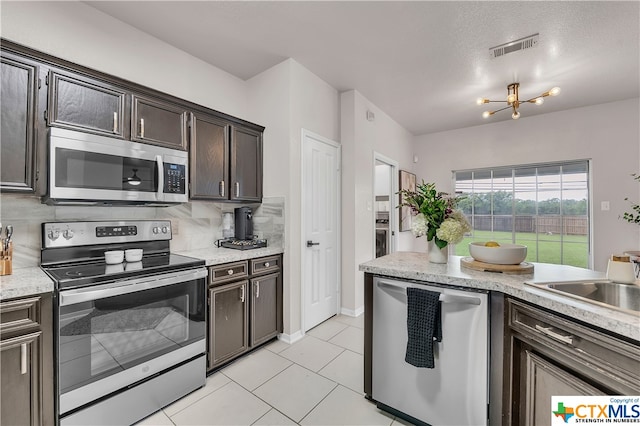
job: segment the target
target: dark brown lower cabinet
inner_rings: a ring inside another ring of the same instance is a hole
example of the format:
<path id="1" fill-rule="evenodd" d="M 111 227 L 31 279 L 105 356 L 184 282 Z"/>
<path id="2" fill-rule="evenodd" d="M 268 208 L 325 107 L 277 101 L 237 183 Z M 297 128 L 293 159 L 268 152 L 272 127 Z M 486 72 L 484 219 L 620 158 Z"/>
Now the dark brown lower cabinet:
<path id="1" fill-rule="evenodd" d="M 209 283 L 208 370 L 213 370 L 277 336 L 282 330 L 282 292 L 281 255 L 267 257 L 213 266 L 209 268 Z"/>
<path id="2" fill-rule="evenodd" d="M 53 402 L 54 398 L 53 389 L 52 324 L 51 297 L 37 296 L 0 303 L 0 407 L 0 425 L 54 425 Z"/>
<path id="3" fill-rule="evenodd" d="M 248 349 L 248 290 L 248 281 L 244 280 L 210 289 L 210 340 L 209 365 L 214 367 L 234 358 Z"/>
<path id="4" fill-rule="evenodd" d="M 256 346 L 271 339 L 277 335 L 280 329 L 281 316 L 279 314 L 282 310 L 280 305 L 281 295 L 279 295 L 279 285 L 281 274 L 277 273 L 257 278 L 251 279 L 251 316 L 250 320 L 251 326 L 251 347 Z"/>
<path id="5" fill-rule="evenodd" d="M 638 395 L 640 391 L 640 346 L 575 321 L 514 299 L 507 299 L 508 326 L 506 330 L 505 371 L 509 373 L 505 382 L 503 401 L 503 425 L 514 425 L 539 426 L 551 424 L 552 396 L 611 395 Z"/>

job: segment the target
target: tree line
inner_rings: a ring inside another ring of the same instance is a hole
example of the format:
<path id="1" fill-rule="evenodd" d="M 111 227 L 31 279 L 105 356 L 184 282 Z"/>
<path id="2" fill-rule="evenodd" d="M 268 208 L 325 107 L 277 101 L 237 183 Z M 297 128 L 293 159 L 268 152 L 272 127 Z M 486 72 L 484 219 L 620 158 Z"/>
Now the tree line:
<path id="1" fill-rule="evenodd" d="M 570 199 L 562 200 L 558 198 L 554 198 L 537 202 L 533 200 L 514 199 L 512 192 L 501 191 L 483 193 L 464 194 L 464 198 L 458 202 L 458 206 L 465 214 L 469 215 L 473 212 L 475 214 L 511 215 L 515 204 L 515 215 L 557 215 L 561 213 L 561 206 L 563 215 L 587 215 L 588 207 L 586 198 L 579 200 Z"/>

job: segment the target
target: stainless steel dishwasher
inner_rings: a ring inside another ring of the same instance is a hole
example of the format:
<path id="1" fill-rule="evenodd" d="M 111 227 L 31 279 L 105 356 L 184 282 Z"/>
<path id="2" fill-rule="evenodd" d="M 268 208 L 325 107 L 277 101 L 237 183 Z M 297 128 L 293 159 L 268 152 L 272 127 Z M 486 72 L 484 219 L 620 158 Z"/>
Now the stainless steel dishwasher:
<path id="1" fill-rule="evenodd" d="M 489 300 L 487 292 L 427 285 L 375 277 L 373 283 L 373 316 L 372 397 L 382 409 L 393 409 L 428 424 L 437 425 L 486 425 L 488 416 L 489 388 L 488 364 L 489 314 Z M 405 355 L 407 340 L 407 301 L 406 290 L 410 286 L 441 293 L 442 341 L 435 344 L 435 369 L 417 368 L 405 362 Z"/>

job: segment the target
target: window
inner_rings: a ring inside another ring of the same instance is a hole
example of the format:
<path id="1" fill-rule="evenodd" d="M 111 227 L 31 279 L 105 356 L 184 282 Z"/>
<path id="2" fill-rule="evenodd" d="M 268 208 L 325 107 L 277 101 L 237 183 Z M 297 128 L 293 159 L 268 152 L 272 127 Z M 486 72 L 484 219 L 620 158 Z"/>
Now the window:
<path id="1" fill-rule="evenodd" d="M 527 261 L 561 264 L 589 268 L 589 178 L 588 161 L 572 162 L 460 171 L 454 171 L 456 193 L 467 196 L 459 205 L 474 229 L 455 249 L 457 255 L 469 256 L 468 243 L 472 241 L 491 241 L 522 244 L 528 247 Z"/>

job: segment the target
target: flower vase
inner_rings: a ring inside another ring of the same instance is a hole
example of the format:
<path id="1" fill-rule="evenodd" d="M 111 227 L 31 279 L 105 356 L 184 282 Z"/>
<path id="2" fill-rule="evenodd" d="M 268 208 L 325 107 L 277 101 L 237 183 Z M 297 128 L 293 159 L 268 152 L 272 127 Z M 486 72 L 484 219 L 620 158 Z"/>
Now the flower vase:
<path id="1" fill-rule="evenodd" d="M 428 259 L 430 263 L 442 264 L 446 264 L 448 260 L 448 245 L 443 248 L 440 248 L 435 244 L 435 238 L 428 242 Z"/>

